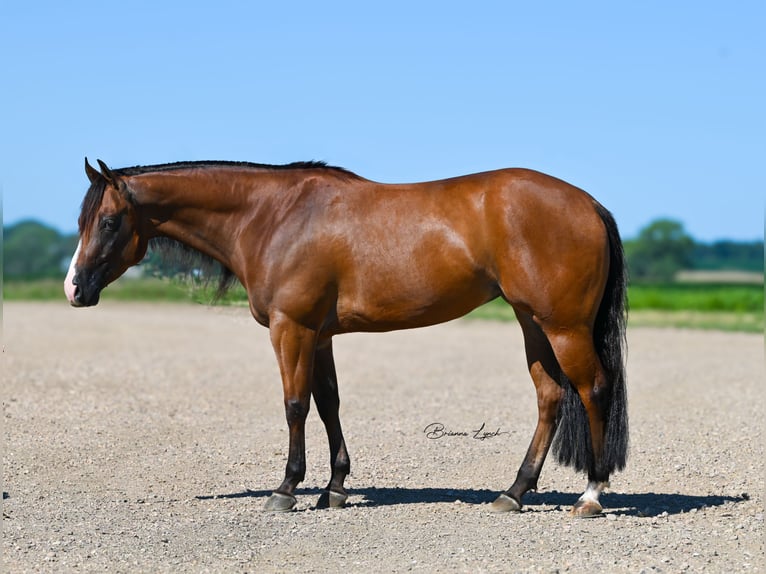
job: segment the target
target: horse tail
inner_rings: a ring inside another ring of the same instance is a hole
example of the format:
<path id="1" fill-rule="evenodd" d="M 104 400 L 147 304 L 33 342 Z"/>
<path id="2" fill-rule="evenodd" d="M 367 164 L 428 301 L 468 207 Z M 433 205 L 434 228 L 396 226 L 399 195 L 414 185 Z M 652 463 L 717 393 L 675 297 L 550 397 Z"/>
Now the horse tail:
<path id="1" fill-rule="evenodd" d="M 615 470 L 622 470 L 626 464 L 629 440 L 625 359 L 627 350 L 626 337 L 627 309 L 627 268 L 622 244 L 616 223 L 611 213 L 594 199 L 595 209 L 605 225 L 609 247 L 609 271 L 604 293 L 598 310 L 594 327 L 594 345 L 608 380 L 611 384 L 610 391 L 605 398 L 605 436 L 602 468 L 610 473 Z M 592 468 L 593 456 L 588 417 L 578 392 L 562 372 L 560 381 L 566 392 L 558 413 L 558 429 L 553 444 L 553 454 L 561 464 L 572 466 L 580 472 Z"/>

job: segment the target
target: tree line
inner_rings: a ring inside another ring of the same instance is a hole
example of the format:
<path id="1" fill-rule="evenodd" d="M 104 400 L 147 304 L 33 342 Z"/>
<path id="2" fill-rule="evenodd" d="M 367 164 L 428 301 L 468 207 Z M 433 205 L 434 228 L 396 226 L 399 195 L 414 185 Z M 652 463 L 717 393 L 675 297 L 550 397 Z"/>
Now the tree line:
<path id="1" fill-rule="evenodd" d="M 645 226 L 635 238 L 625 240 L 624 244 L 631 280 L 635 282 L 670 282 L 680 270 L 702 270 L 711 271 L 730 270 L 747 271 L 764 273 L 764 241 L 747 242 L 719 241 L 711 243 L 702 243 L 695 240 L 686 232 L 681 222 L 671 219 L 658 219 Z M 5 280 L 30 280 L 63 278 L 78 240 L 75 234 L 62 234 L 55 229 L 37 221 L 30 220 L 3 227 L 3 271 Z M 193 273 L 192 263 L 177 262 L 163 263 L 156 254 L 150 253 L 141 266 L 153 275 L 168 276 Z"/>
<path id="2" fill-rule="evenodd" d="M 636 238 L 623 241 L 630 274 L 632 281 L 661 282 L 671 282 L 678 272 L 684 270 L 764 272 L 764 241 L 738 242 L 725 240 L 708 243 L 697 242 L 685 230 L 681 222 L 671 219 L 657 219 L 641 229 Z"/>

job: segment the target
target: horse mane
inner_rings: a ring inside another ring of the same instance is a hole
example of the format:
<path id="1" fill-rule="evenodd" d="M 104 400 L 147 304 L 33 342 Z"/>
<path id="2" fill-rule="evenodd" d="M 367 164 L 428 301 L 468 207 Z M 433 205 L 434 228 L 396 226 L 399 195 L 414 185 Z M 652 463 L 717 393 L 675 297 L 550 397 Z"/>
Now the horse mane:
<path id="1" fill-rule="evenodd" d="M 105 178 L 97 178 L 96 181 L 92 182 L 86 193 L 81 205 L 81 212 L 78 221 L 79 232 L 81 236 L 85 229 L 90 227 L 102 202 L 107 182 Z"/>
<path id="2" fill-rule="evenodd" d="M 222 298 L 238 281 L 237 277 L 230 269 L 211 257 L 179 241 L 163 236 L 151 238 L 149 244 L 149 251 L 143 262 L 151 261 L 156 254 L 162 264 L 158 266 L 169 272 L 172 277 L 177 277 L 188 280 L 200 280 L 206 287 L 217 279 L 217 287 L 213 298 L 213 302 Z"/>
<path id="3" fill-rule="evenodd" d="M 210 282 L 211 278 L 219 277 L 215 299 L 220 298 L 238 280 L 233 272 L 212 258 L 178 241 L 165 237 L 158 237 L 150 240 L 150 251 L 159 255 L 163 263 L 175 266 L 178 274 L 190 276 L 194 271 L 199 271 L 205 282 Z M 278 165 L 231 161 L 191 161 L 142 166 L 136 166 L 111 170 L 117 176 L 132 176 L 156 172 L 223 167 L 279 171 L 284 170 L 319 169 L 331 171 L 344 178 L 359 178 L 356 174 L 340 167 L 330 166 L 322 161 L 301 161 Z M 91 226 L 101 204 L 107 183 L 106 178 L 97 178 L 88 189 L 82 203 L 78 224 L 80 235 Z"/>
<path id="4" fill-rule="evenodd" d="M 155 172 L 188 169 L 200 169 L 218 167 L 229 167 L 250 169 L 280 171 L 285 170 L 316 169 L 330 170 L 346 177 L 359 178 L 356 174 L 344 168 L 330 165 L 323 161 L 301 161 L 284 164 L 267 164 L 238 161 L 184 161 L 179 162 L 142 166 L 135 166 L 113 170 L 114 174 L 129 176 Z"/>

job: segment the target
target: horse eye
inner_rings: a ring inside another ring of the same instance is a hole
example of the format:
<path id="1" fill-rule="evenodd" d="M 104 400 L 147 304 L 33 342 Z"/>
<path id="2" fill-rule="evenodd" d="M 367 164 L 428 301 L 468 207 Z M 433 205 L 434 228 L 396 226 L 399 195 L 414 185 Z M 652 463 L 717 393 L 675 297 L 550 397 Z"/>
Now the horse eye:
<path id="1" fill-rule="evenodd" d="M 107 217 L 102 220 L 101 225 L 102 230 L 109 232 L 113 232 L 117 230 L 119 226 L 117 218 L 111 217 Z"/>

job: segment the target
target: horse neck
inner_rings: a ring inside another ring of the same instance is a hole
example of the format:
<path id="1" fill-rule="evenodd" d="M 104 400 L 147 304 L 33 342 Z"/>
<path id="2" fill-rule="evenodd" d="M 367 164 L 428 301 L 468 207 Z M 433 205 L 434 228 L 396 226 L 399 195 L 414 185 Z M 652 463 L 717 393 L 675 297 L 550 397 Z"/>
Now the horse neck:
<path id="1" fill-rule="evenodd" d="M 254 210 L 269 197 L 269 188 L 275 187 L 273 182 L 260 181 L 256 174 L 242 173 L 231 170 L 208 169 L 192 171 L 182 170 L 167 172 L 154 172 L 132 176 L 128 184 L 140 208 L 144 220 L 149 226 L 148 233 L 150 237 L 161 236 L 176 240 L 215 259 L 236 273 L 240 267 L 237 255 L 236 239 L 247 223 L 252 219 Z"/>

